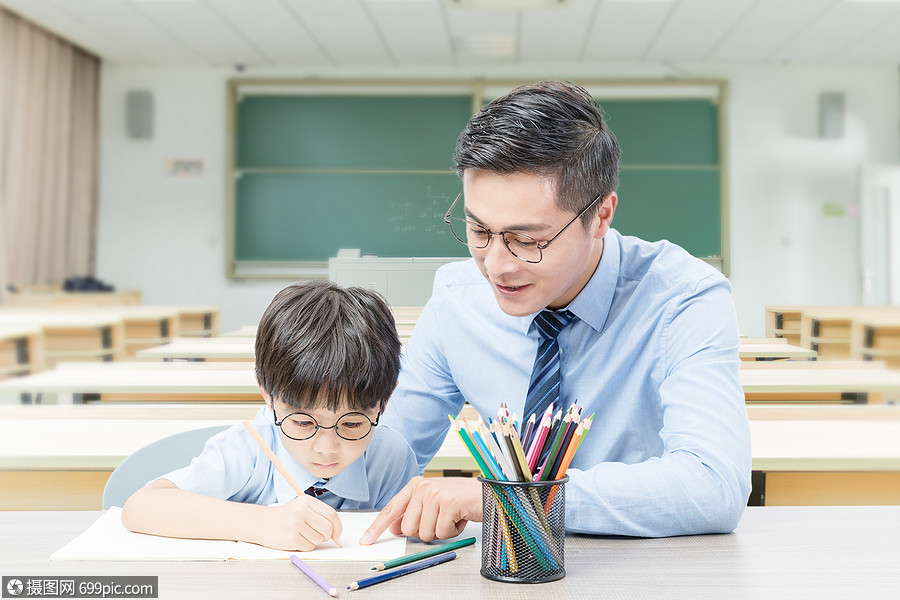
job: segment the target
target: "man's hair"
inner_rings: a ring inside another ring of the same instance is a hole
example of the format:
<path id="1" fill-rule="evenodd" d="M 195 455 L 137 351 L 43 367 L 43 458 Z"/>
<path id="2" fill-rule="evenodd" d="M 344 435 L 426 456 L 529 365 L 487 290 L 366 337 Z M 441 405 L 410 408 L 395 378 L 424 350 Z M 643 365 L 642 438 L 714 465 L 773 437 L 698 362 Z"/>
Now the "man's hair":
<path id="1" fill-rule="evenodd" d="M 289 286 L 277 294 L 262 316 L 258 327 L 255 344 L 256 374 L 262 388 L 274 399 L 279 399 L 298 410 L 323 407 L 336 412 L 346 403 L 351 410 L 383 409 L 397 382 L 399 371 L 401 345 L 392 313 L 383 298 L 372 290 L 356 287 L 346 288 L 326 280 L 309 280 Z"/>
<path id="2" fill-rule="evenodd" d="M 567 82 L 546 81 L 517 88 L 488 104 L 472 117 L 458 139 L 454 155 L 455 166 L 461 178 L 466 169 L 478 169 L 501 174 L 529 173 L 549 178 L 556 183 L 557 204 L 561 209 L 579 213 L 598 196 L 604 198 L 617 189 L 620 149 L 614 134 L 604 123 L 602 109 L 584 88 Z M 586 226 L 600 208 L 600 201 L 581 218 Z"/>

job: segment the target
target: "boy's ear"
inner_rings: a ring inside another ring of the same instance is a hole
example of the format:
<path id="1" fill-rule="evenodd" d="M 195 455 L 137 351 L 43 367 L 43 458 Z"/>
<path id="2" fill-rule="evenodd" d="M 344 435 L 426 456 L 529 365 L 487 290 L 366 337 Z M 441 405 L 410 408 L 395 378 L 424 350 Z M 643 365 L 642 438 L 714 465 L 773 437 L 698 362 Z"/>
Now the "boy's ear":
<path id="1" fill-rule="evenodd" d="M 257 384 L 261 394 L 266 403 L 269 408 L 273 408 L 273 403 L 271 397 L 261 385 L 257 378 Z"/>

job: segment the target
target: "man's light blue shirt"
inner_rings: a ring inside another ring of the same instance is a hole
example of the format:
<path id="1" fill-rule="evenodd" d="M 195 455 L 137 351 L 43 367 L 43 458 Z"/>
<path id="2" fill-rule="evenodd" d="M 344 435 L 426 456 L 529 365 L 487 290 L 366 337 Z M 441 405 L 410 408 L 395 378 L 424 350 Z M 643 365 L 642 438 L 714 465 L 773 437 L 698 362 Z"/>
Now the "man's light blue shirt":
<path id="1" fill-rule="evenodd" d="M 602 258 L 590 281 L 568 307 L 577 317 L 561 334 L 561 404 L 579 403 L 583 416 L 594 413 L 593 425 L 571 463 L 566 493 L 566 529 L 582 533 L 660 536 L 733 531 L 749 497 L 751 462 L 749 424 L 739 376 L 739 336 L 730 285 L 723 275 L 669 242 L 651 243 L 610 230 L 605 237 Z M 529 317 L 513 317 L 501 312 L 490 286 L 472 260 L 445 265 L 436 274 L 433 296 L 426 306 L 405 349 L 399 384 L 381 421 L 403 434 L 414 450 L 421 470 L 438 450 L 449 427 L 448 414 L 457 414 L 467 400 L 485 419 L 495 416 L 501 402 L 521 416 L 540 336 Z"/>
<path id="2" fill-rule="evenodd" d="M 271 410 L 267 407 L 261 409 L 254 418 L 253 425 L 302 489 L 315 485 L 327 489 L 318 499 L 337 509 L 381 509 L 418 472 L 415 456 L 406 441 L 395 431 L 380 425 L 371 430 L 372 440 L 362 456 L 325 482 L 311 474 L 288 453 L 281 440 Z M 243 426 L 236 425 L 208 440 L 202 452 L 188 466 L 162 476 L 182 489 L 220 499 L 265 505 L 288 502 L 296 497 L 296 493 Z"/>

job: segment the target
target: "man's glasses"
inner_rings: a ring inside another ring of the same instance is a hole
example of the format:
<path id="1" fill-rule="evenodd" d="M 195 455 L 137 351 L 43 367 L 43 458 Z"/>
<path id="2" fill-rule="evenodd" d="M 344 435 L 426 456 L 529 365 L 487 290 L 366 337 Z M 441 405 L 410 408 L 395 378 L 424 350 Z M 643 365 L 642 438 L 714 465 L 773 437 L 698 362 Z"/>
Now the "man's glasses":
<path id="1" fill-rule="evenodd" d="M 547 241 L 541 242 L 529 236 L 507 231 L 493 232 L 472 221 L 451 216 L 451 212 L 462 195 L 462 191 L 456 198 L 445 215 L 445 222 L 449 225 L 451 232 L 457 240 L 470 247 L 480 249 L 486 248 L 494 235 L 499 235 L 510 253 L 515 257 L 529 263 L 539 263 L 542 259 L 542 252 L 551 244 L 571 225 L 602 197 L 599 195 L 555 235 Z"/>
<path id="2" fill-rule="evenodd" d="M 334 425 L 328 427 L 319 424 L 311 415 L 301 412 L 297 412 L 286 416 L 280 422 L 275 415 L 275 423 L 288 438 L 300 441 L 312 438 L 321 429 L 334 429 L 336 434 L 343 439 L 350 441 L 356 441 L 365 438 L 378 423 L 379 415 L 374 422 L 365 414 L 358 412 L 351 412 L 340 416 Z"/>

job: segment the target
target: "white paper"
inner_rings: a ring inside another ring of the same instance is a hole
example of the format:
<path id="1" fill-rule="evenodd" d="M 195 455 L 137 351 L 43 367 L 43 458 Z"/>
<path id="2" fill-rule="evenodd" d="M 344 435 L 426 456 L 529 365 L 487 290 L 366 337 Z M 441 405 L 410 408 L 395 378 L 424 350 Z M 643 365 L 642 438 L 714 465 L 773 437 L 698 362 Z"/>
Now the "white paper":
<path id="1" fill-rule="evenodd" d="M 121 524 L 121 507 L 111 507 L 83 533 L 51 555 L 51 561 L 124 561 L 139 560 L 162 561 L 217 561 L 237 559 L 255 560 L 288 559 L 292 553 L 306 560 L 364 561 L 382 562 L 403 556 L 405 552 L 406 538 L 394 536 L 386 531 L 375 544 L 363 547 L 357 542 L 378 513 L 374 512 L 339 512 L 343 528 L 341 537 L 342 549 L 330 540 L 309 552 L 292 552 L 277 550 L 249 543 L 218 540 L 200 540 L 171 538 L 131 532 Z"/>

